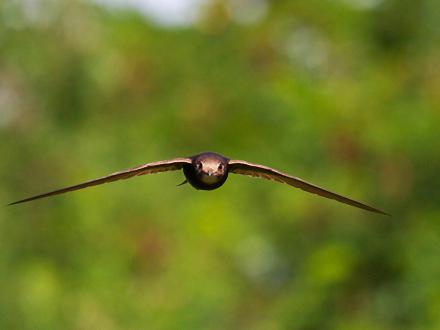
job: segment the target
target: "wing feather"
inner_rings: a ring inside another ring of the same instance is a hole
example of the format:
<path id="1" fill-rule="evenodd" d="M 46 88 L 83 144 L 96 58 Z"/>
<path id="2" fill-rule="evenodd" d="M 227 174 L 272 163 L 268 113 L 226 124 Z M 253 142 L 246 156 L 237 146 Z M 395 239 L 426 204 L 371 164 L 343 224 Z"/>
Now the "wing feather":
<path id="1" fill-rule="evenodd" d="M 168 171 L 178 170 L 182 168 L 184 164 L 191 164 L 191 158 L 176 158 L 176 159 L 160 161 L 141 165 L 136 167 L 121 171 L 116 172 L 103 177 L 78 184 L 46 193 L 34 196 L 11 203 L 8 205 L 12 205 L 26 202 L 42 198 L 60 194 L 85 188 L 119 180 L 131 178 L 131 177 Z"/>
<path id="2" fill-rule="evenodd" d="M 390 216 L 383 211 L 365 204 L 343 196 L 330 191 L 298 178 L 269 167 L 240 160 L 230 160 L 228 166 L 230 172 L 254 177 L 258 177 L 287 184 L 301 189 L 305 191 L 343 203 L 369 211 Z"/>

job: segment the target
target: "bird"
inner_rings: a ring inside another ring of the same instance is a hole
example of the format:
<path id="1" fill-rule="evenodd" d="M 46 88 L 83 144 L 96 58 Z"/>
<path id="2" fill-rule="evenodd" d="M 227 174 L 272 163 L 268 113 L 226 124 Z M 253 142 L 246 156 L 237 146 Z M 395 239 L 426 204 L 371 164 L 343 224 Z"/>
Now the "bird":
<path id="1" fill-rule="evenodd" d="M 178 186 L 188 183 L 196 189 L 201 190 L 213 190 L 219 188 L 226 182 L 229 173 L 237 174 L 265 179 L 287 184 L 305 191 L 311 193 L 371 212 L 389 216 L 389 214 L 376 208 L 352 199 L 330 191 L 291 175 L 282 172 L 276 169 L 242 160 L 230 159 L 220 154 L 213 152 L 203 152 L 193 156 L 177 158 L 155 162 L 143 164 L 139 166 L 113 173 L 103 177 L 60 189 L 16 201 L 7 205 L 14 205 L 85 188 L 137 176 L 169 171 L 183 170 L 185 180 Z"/>

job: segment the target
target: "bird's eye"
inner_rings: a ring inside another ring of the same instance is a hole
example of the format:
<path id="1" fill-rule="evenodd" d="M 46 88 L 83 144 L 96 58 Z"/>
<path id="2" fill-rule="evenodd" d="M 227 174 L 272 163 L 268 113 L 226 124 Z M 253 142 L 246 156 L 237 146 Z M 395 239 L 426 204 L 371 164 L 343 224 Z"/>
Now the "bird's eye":
<path id="1" fill-rule="evenodd" d="M 222 170 L 223 168 L 223 164 L 219 164 L 218 167 L 219 170 Z"/>
<path id="2" fill-rule="evenodd" d="M 197 162 L 196 167 L 198 168 L 196 169 L 201 169 L 202 167 L 202 163 L 201 162 Z"/>

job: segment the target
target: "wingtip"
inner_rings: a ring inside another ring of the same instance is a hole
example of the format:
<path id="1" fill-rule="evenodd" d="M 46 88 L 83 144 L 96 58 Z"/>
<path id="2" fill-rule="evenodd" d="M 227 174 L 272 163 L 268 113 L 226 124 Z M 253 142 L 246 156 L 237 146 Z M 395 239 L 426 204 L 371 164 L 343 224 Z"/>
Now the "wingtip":
<path id="1" fill-rule="evenodd" d="M 381 215 L 389 217 L 392 217 L 392 215 L 386 212 L 382 211 L 378 209 L 374 209 L 374 212 Z"/>
<path id="2" fill-rule="evenodd" d="M 5 207 L 11 206 L 24 202 L 22 201 L 15 201 L 17 202 L 12 202 L 5 205 Z"/>
<path id="3" fill-rule="evenodd" d="M 19 200 L 8 204 L 5 206 L 11 206 L 27 202 L 32 201 L 39 198 L 38 195 L 37 197 L 25 198 L 27 199 Z"/>

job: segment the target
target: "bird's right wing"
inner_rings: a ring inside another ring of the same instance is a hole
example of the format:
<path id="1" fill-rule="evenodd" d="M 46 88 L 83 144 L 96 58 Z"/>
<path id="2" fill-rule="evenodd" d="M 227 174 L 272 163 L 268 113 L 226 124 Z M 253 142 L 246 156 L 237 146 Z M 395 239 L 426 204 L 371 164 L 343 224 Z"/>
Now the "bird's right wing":
<path id="1" fill-rule="evenodd" d="M 168 171 L 178 170 L 182 168 L 184 164 L 191 164 L 191 158 L 176 158 L 176 159 L 160 161 L 141 165 L 133 168 L 113 173 L 103 177 L 82 183 L 57 190 L 23 199 L 9 204 L 10 205 L 17 204 L 51 196 L 60 194 L 85 188 L 98 185 L 123 179 L 127 179 L 136 176 L 161 172 Z"/>
<path id="2" fill-rule="evenodd" d="M 314 194 L 356 207 L 369 211 L 389 216 L 390 215 L 380 210 L 362 203 L 335 193 L 293 176 L 281 172 L 269 167 L 240 160 L 230 160 L 228 166 L 230 172 L 245 175 L 262 178 L 288 184 Z"/>

